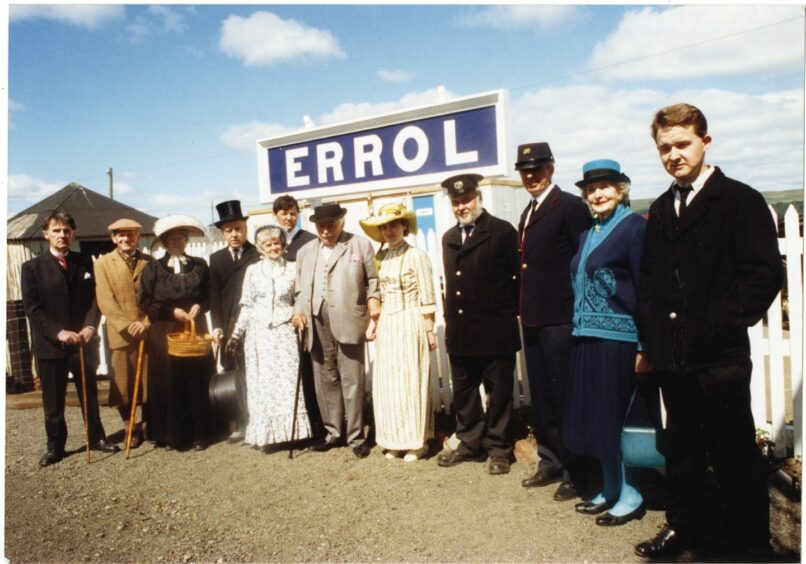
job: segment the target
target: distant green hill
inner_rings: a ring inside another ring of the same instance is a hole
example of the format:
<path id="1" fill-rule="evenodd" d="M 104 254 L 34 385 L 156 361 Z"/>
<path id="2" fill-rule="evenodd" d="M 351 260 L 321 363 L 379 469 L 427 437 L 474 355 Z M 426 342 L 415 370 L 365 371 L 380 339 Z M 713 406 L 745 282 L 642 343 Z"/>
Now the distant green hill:
<path id="1" fill-rule="evenodd" d="M 762 193 L 767 203 L 773 207 L 778 215 L 782 217 L 790 204 L 793 205 L 800 215 L 803 216 L 804 200 L 804 194 L 803 190 L 787 190 L 783 191 L 766 191 Z M 643 214 L 647 212 L 651 204 L 655 198 L 647 199 L 631 200 L 631 207 L 636 213 Z"/>

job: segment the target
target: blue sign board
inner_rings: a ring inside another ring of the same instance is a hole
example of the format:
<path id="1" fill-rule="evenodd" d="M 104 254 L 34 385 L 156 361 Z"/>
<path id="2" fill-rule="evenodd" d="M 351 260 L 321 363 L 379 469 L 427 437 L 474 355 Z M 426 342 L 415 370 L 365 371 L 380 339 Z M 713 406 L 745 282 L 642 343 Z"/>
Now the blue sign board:
<path id="1" fill-rule="evenodd" d="M 430 107 L 292 135 L 258 142 L 258 161 L 262 198 L 266 202 L 279 194 L 290 193 L 300 196 L 328 196 L 418 185 L 439 181 L 452 174 L 474 171 L 485 175 L 504 174 L 506 165 L 504 157 L 506 145 L 501 92 L 464 99 Z"/>

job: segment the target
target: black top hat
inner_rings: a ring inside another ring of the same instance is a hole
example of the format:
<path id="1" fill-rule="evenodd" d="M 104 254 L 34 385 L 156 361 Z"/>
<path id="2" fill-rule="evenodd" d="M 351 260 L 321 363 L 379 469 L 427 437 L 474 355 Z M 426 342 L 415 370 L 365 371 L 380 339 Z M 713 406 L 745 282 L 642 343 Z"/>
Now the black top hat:
<path id="1" fill-rule="evenodd" d="M 453 176 L 443 181 L 440 185 L 448 191 L 448 196 L 452 198 L 466 194 L 475 191 L 478 187 L 479 182 L 484 178 L 482 175 L 476 174 L 462 174 Z"/>
<path id="2" fill-rule="evenodd" d="M 241 209 L 241 204 L 239 200 L 229 200 L 216 205 L 216 209 L 221 219 L 213 224 L 219 228 L 225 223 L 237 220 L 246 220 L 248 217 L 243 215 Z"/>
<path id="3" fill-rule="evenodd" d="M 583 166 L 583 179 L 575 183 L 580 188 L 584 188 L 590 183 L 607 180 L 618 182 L 630 182 L 629 177 L 622 172 L 618 162 L 610 159 L 600 159 L 587 162 Z"/>
<path id="4" fill-rule="evenodd" d="M 518 170 L 537 168 L 546 164 L 554 164 L 554 158 L 548 143 L 544 142 L 534 143 L 519 145 L 518 150 L 518 156 L 515 165 L 515 169 Z"/>
<path id="5" fill-rule="evenodd" d="M 314 223 L 325 223 L 342 218 L 348 211 L 335 202 L 330 202 L 314 207 L 314 214 L 310 216 L 310 220 Z"/>

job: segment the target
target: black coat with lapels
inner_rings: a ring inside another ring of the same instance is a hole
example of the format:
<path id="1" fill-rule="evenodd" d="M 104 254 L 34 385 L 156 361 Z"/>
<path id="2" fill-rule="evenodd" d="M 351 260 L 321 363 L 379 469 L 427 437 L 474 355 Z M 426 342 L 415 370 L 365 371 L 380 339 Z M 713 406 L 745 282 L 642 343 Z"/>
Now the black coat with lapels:
<path id="1" fill-rule="evenodd" d="M 78 332 L 89 325 L 97 330 L 101 315 L 95 299 L 95 282 L 93 276 L 93 268 L 90 259 L 76 252 L 70 251 L 67 256 L 67 271 L 63 270 L 48 249 L 43 254 L 22 264 L 21 278 L 23 305 L 31 327 L 34 354 L 41 359 L 64 359 L 71 351 L 75 353 L 75 348 L 65 348 L 56 336 L 63 330 Z"/>
<path id="2" fill-rule="evenodd" d="M 260 255 L 256 247 L 247 241 L 244 245 L 244 250 L 240 259 L 237 264 L 233 260 L 232 255 L 228 246 L 215 252 L 210 255 L 210 310 L 213 329 L 223 329 L 225 339 L 230 336 L 237 320 L 240 309 L 239 303 L 244 279 L 247 267 L 259 261 Z"/>
<path id="3" fill-rule="evenodd" d="M 660 370 L 732 364 L 750 357 L 747 329 L 761 319 L 782 287 L 783 270 L 775 226 L 762 195 L 751 187 L 726 177 L 717 167 L 701 190 L 689 204 L 682 220 L 678 222 L 674 206 L 674 190 L 670 188 L 651 204 L 640 268 L 639 295 L 635 315 L 641 337 L 653 366 Z"/>
<path id="4" fill-rule="evenodd" d="M 520 350 L 521 346 L 517 315 L 517 299 L 519 267 L 517 232 L 511 224 L 484 211 L 476 221 L 473 233 L 462 244 L 462 233 L 458 226 L 451 227 L 444 235 L 442 241 L 443 260 L 445 275 L 445 299 L 446 345 L 448 353 L 453 355 L 482 356 L 508 354 Z"/>

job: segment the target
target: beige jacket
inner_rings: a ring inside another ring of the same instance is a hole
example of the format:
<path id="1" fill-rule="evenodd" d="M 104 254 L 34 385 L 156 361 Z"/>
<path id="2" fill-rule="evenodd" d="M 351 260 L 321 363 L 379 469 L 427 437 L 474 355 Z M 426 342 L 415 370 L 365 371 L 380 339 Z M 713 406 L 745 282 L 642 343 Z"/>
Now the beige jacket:
<path id="1" fill-rule="evenodd" d="M 125 348 L 134 342 L 127 332 L 127 328 L 132 322 L 145 319 L 145 314 L 137 309 L 137 295 L 141 274 L 146 265 L 155 259 L 141 252 L 132 274 L 126 263 L 116 250 L 112 251 L 98 258 L 95 262 L 96 296 L 99 309 L 106 318 L 107 336 L 109 345 L 111 349 Z"/>

